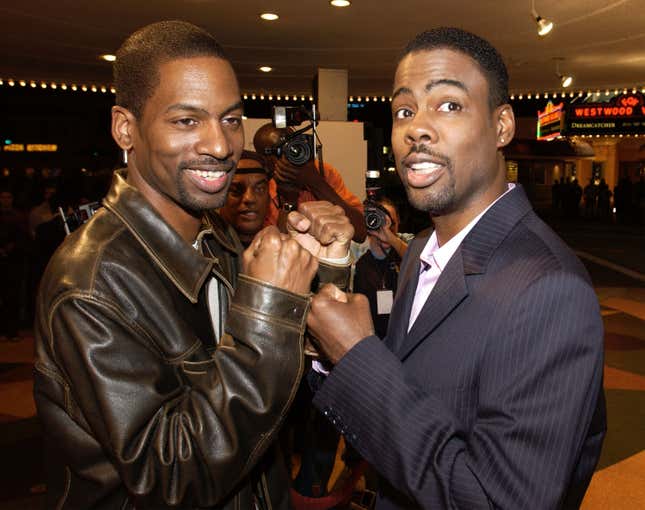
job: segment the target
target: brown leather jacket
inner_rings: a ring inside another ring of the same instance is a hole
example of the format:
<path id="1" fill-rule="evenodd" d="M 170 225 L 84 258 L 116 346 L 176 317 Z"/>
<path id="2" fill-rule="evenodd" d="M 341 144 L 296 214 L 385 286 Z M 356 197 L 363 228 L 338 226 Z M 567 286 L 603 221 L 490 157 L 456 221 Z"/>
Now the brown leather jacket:
<path id="1" fill-rule="evenodd" d="M 303 338 L 308 299 L 238 274 L 239 242 L 215 214 L 206 221 L 208 227 L 200 234 L 202 254 L 188 245 L 118 172 L 102 209 L 85 225 L 68 237 L 53 257 L 42 280 L 37 304 L 36 329 L 35 400 L 47 439 L 48 495 L 48 508 L 74 509 L 191 508 L 271 509 L 289 508 L 288 479 L 285 466 L 272 444 L 300 381 L 303 369 Z M 219 280 L 219 320 L 223 335 L 215 346 L 209 315 L 205 282 L 211 276 Z"/>

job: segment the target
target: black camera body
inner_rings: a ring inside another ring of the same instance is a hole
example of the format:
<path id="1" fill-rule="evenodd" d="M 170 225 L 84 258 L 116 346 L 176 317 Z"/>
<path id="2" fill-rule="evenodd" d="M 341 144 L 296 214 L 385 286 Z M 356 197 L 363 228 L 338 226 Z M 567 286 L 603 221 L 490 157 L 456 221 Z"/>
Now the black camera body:
<path id="1" fill-rule="evenodd" d="M 366 199 L 364 202 L 364 217 L 367 230 L 378 230 L 386 224 L 386 219 L 389 215 L 385 209 L 377 202 L 380 197 L 381 188 L 379 180 L 380 178 L 380 172 L 377 170 L 368 170 L 366 173 Z"/>
<path id="2" fill-rule="evenodd" d="M 306 121 L 310 121 L 309 125 L 297 130 L 289 132 L 274 146 L 265 149 L 265 155 L 274 155 L 279 158 L 283 156 L 294 166 L 301 166 L 315 159 L 317 151 L 316 142 L 316 126 L 315 109 L 310 112 L 303 106 L 273 106 L 273 125 L 277 128 L 283 129 L 292 126 L 296 126 L 301 124 Z M 305 134 L 309 129 L 313 129 L 313 134 Z"/>
<path id="3" fill-rule="evenodd" d="M 368 199 L 364 202 L 364 216 L 366 228 L 370 230 L 380 230 L 386 223 L 387 214 L 380 205 L 375 201 Z"/>

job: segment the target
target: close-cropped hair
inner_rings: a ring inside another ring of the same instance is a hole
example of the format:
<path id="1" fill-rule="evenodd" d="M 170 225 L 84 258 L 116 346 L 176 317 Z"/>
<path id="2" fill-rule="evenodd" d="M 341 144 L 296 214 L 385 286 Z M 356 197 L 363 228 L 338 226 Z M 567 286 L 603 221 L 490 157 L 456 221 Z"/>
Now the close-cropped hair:
<path id="1" fill-rule="evenodd" d="M 419 34 L 407 44 L 399 61 L 409 54 L 421 51 L 429 51 L 437 49 L 448 49 L 460 52 L 472 58 L 480 67 L 487 81 L 489 88 L 489 104 L 491 111 L 501 105 L 508 103 L 508 72 L 501 55 L 488 41 L 472 33 L 462 29 L 453 27 L 438 27 Z"/>
<path id="2" fill-rule="evenodd" d="M 227 60 L 222 48 L 208 32 L 192 24 L 183 21 L 173 20 L 154 23 L 141 28 L 128 37 L 116 53 L 117 58 L 113 67 L 114 83 L 116 90 L 116 104 L 129 110 L 136 118 L 140 118 L 145 103 L 153 94 L 159 82 L 159 68 L 161 64 L 176 59 L 206 56 L 211 56 Z"/>

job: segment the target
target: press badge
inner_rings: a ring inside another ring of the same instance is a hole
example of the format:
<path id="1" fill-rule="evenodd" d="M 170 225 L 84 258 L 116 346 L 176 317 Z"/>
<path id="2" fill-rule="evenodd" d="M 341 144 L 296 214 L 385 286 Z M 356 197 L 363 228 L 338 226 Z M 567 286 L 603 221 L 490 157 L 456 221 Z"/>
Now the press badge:
<path id="1" fill-rule="evenodd" d="M 384 290 L 377 290 L 377 313 L 380 315 L 385 315 L 390 314 L 392 308 L 393 298 L 393 291 L 386 289 Z"/>

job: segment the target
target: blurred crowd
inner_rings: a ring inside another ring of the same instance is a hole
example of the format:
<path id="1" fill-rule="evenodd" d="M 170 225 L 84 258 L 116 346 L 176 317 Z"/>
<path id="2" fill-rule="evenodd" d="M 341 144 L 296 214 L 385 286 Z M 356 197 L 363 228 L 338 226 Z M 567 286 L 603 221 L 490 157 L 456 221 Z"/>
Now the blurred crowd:
<path id="1" fill-rule="evenodd" d="M 634 183 L 627 175 L 621 178 L 612 191 L 603 178 L 590 180 L 583 188 L 576 179 L 556 179 L 552 186 L 552 207 L 555 214 L 562 217 L 569 218 L 581 217 L 609 221 L 615 221 L 620 224 L 636 224 L 645 225 L 645 175 L 641 175 L 640 179 Z"/>
<path id="2" fill-rule="evenodd" d="M 20 329 L 31 327 L 35 292 L 42 273 L 50 257 L 65 237 L 64 219 L 59 212 L 70 215 L 81 205 L 99 200 L 106 193 L 112 171 L 92 172 L 82 169 L 75 171 L 45 168 L 39 169 L 29 167 L 22 169 L 4 169 L 0 187 L 0 317 L 0 341 L 18 341 Z"/>

